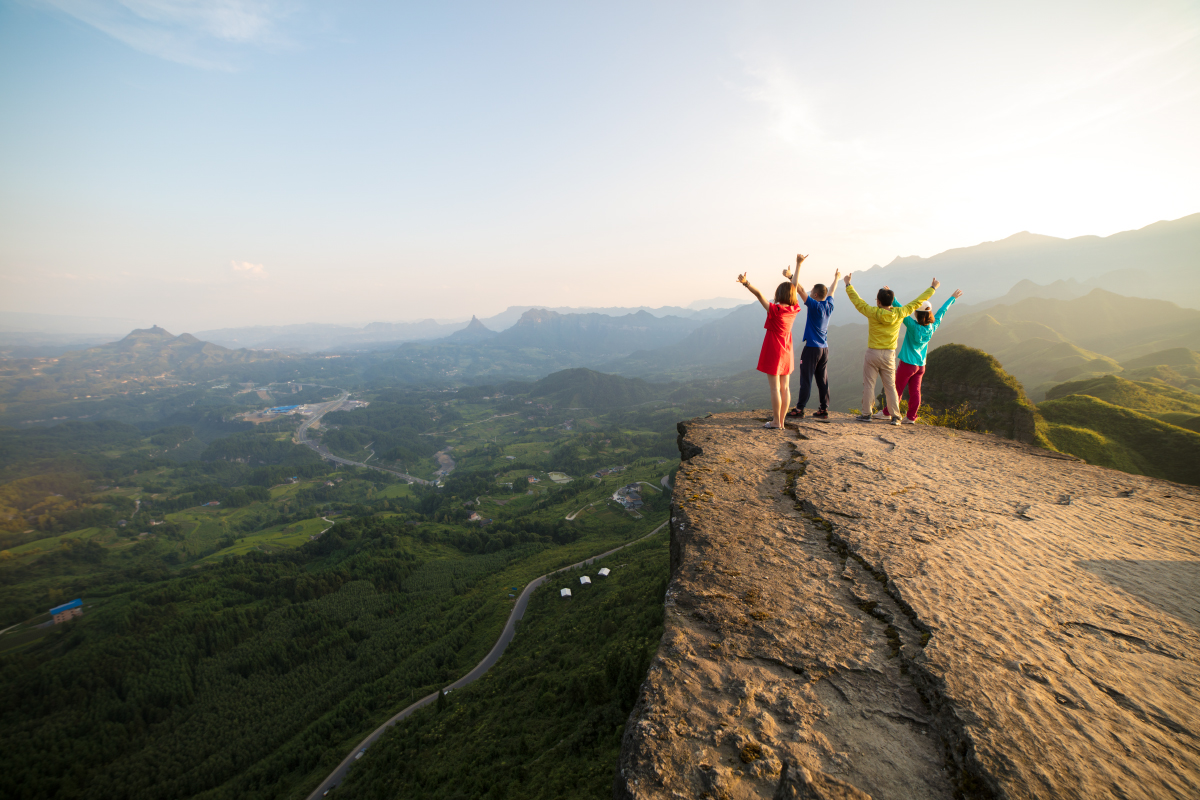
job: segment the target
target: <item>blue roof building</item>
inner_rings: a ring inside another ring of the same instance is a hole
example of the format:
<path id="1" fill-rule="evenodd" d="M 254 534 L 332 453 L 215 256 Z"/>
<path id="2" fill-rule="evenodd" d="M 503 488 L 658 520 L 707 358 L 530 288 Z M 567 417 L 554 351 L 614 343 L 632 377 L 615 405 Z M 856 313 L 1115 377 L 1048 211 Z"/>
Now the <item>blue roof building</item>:
<path id="1" fill-rule="evenodd" d="M 69 602 L 50 609 L 50 613 L 54 624 L 60 624 L 82 615 L 82 599 L 78 598 Z"/>
<path id="2" fill-rule="evenodd" d="M 78 598 L 69 602 L 52 608 L 49 613 L 54 615 L 73 609 L 82 607 L 82 598 Z"/>

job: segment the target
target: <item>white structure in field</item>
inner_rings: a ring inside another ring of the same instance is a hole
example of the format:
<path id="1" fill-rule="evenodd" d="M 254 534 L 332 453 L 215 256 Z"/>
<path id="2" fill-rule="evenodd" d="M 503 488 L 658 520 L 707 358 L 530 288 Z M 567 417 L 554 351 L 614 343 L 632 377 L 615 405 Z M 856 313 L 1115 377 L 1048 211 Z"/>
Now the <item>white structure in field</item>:
<path id="1" fill-rule="evenodd" d="M 568 588 L 563 588 L 560 592 L 560 597 L 567 598 L 571 597 L 573 592 Z"/>
<path id="2" fill-rule="evenodd" d="M 580 585 L 590 585 L 591 583 L 590 577 L 586 576 L 580 576 Z"/>
<path id="3" fill-rule="evenodd" d="M 602 568 L 598 571 L 598 575 L 602 577 L 607 577 L 610 573 L 609 568 Z"/>

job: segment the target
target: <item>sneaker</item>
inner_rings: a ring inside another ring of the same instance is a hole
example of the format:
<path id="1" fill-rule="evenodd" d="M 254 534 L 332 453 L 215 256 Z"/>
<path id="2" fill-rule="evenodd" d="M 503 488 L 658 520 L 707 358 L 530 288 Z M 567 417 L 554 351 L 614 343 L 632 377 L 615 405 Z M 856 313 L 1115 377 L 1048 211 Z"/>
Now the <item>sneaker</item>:
<path id="1" fill-rule="evenodd" d="M 905 424 L 915 425 L 919 420 L 915 419 L 904 418 L 902 422 Z"/>
<path id="2" fill-rule="evenodd" d="M 900 417 L 891 417 L 890 424 L 894 426 L 900 426 L 902 423 Z"/>
<path id="3" fill-rule="evenodd" d="M 787 417 L 792 418 L 803 418 L 805 415 L 805 410 L 800 408 L 793 408 L 787 412 Z"/>
<path id="4" fill-rule="evenodd" d="M 878 419 L 891 419 L 891 415 L 887 412 L 882 410 L 873 414 L 873 418 Z"/>
<path id="5" fill-rule="evenodd" d="M 829 415 L 828 411 L 823 409 L 813 413 L 812 417 L 816 419 L 828 419 Z"/>
<path id="6" fill-rule="evenodd" d="M 855 421 L 869 422 L 872 420 L 872 416 L 869 414 L 864 414 L 854 417 Z"/>

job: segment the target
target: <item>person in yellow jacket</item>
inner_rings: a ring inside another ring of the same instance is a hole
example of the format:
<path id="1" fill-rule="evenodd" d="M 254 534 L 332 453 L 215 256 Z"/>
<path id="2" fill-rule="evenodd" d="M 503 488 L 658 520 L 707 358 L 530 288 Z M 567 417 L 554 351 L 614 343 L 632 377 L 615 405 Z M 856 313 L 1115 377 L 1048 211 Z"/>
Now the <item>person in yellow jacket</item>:
<path id="1" fill-rule="evenodd" d="M 873 411 L 876 377 L 882 379 L 888 409 L 892 411 L 891 424 L 901 425 L 899 413 L 900 405 L 895 386 L 895 351 L 898 345 L 899 330 L 904 319 L 923 303 L 932 297 L 940 282 L 934 278 L 930 287 L 907 305 L 897 307 L 893 306 L 894 292 L 886 287 L 877 293 L 877 306 L 871 307 L 861 298 L 851 284 L 852 272 L 844 277 L 849 299 L 853 304 L 868 320 L 868 347 L 864 360 L 861 414 L 855 418 L 859 421 L 870 422 Z"/>

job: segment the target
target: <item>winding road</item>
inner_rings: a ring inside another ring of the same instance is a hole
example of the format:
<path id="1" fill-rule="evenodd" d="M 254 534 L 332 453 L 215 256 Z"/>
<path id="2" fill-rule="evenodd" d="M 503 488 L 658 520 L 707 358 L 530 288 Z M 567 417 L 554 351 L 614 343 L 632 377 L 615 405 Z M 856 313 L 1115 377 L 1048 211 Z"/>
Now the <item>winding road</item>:
<path id="1" fill-rule="evenodd" d="M 481 677 L 498 661 L 516 633 L 516 625 L 523 618 L 531 594 L 551 577 L 559 573 L 586 565 L 646 539 L 662 530 L 669 522 L 664 522 L 651 532 L 640 538 L 539 577 L 528 583 L 518 598 L 498 639 L 491 650 L 468 674 L 446 687 L 443 691 L 449 691 L 466 686 Z M 410 705 L 386 721 L 357 745 L 329 776 L 308 796 L 308 800 L 317 800 L 342 782 L 359 755 L 378 739 L 390 727 L 409 716 L 417 710 L 436 701 L 439 693 L 435 692 Z"/>
<path id="2" fill-rule="evenodd" d="M 298 444 L 302 444 L 313 450 L 322 457 L 339 464 L 368 468 L 396 475 L 414 483 L 428 486 L 433 483 L 399 471 L 351 460 L 334 455 L 319 443 L 308 438 L 308 429 L 315 424 L 327 413 L 340 409 L 349 397 L 349 392 L 342 390 L 342 394 L 335 400 L 319 405 L 312 417 L 302 423 L 297 429 L 294 441 Z"/>

